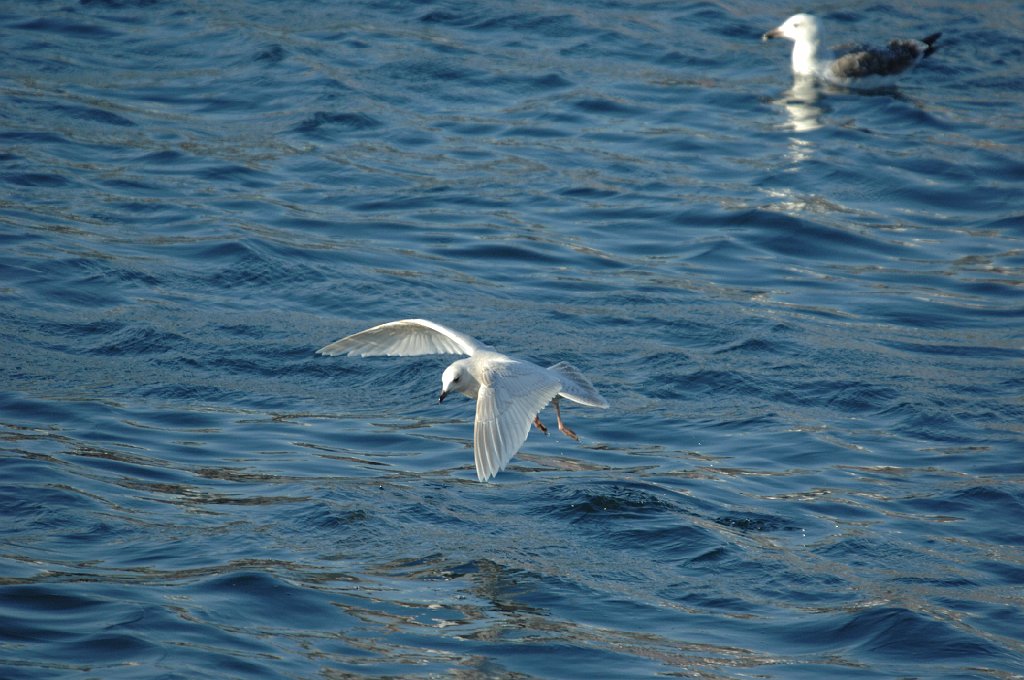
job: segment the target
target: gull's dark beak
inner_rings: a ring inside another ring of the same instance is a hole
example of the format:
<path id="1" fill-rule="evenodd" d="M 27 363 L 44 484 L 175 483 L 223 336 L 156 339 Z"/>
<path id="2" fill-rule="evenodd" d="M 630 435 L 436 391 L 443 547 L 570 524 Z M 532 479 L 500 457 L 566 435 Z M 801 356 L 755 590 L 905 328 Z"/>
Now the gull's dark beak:
<path id="1" fill-rule="evenodd" d="M 438 404 L 442 403 L 448 394 L 448 390 L 442 390 L 442 391 L 439 396 L 438 403 Z"/>
<path id="2" fill-rule="evenodd" d="M 782 33 L 780 29 L 776 28 L 763 34 L 762 39 L 764 41 L 775 38 L 779 38 L 782 37 Z"/>

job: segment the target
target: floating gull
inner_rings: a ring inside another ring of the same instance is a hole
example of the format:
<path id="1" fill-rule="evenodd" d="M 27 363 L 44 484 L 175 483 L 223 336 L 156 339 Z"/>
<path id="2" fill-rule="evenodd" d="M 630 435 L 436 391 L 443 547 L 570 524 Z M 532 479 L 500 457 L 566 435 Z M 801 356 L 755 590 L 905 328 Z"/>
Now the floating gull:
<path id="1" fill-rule="evenodd" d="M 345 354 L 352 356 L 416 356 L 434 354 L 459 354 L 468 356 L 449 365 L 443 373 L 439 404 L 453 390 L 477 400 L 474 434 L 474 456 L 478 480 L 486 481 L 505 468 L 527 438 L 531 423 L 543 432 L 548 432 L 537 415 L 549 402 L 554 406 L 560 432 L 577 441 L 577 435 L 562 422 L 559 404 L 561 397 L 591 407 L 607 408 L 608 404 L 581 372 L 564 361 L 547 368 L 507 356 L 469 336 L 428 320 L 410 319 L 382 324 L 336 341 L 318 350 L 318 354 L 333 356 Z"/>
<path id="2" fill-rule="evenodd" d="M 892 40 L 886 47 L 850 47 L 834 55 L 834 59 L 819 60 L 818 50 L 822 39 L 822 33 L 819 22 L 813 15 L 797 14 L 790 17 L 779 27 L 765 33 L 761 39 L 786 38 L 794 41 L 792 56 L 792 69 L 795 76 L 802 77 L 816 77 L 831 83 L 859 87 L 876 87 L 909 70 L 936 49 L 933 45 L 942 33 L 935 33 L 921 40 L 903 39 Z"/>

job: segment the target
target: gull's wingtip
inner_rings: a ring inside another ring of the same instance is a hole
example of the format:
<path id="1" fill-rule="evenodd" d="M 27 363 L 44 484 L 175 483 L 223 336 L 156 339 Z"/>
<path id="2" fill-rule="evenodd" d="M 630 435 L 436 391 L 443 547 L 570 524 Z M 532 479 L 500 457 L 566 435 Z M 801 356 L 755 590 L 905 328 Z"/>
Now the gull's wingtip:
<path id="1" fill-rule="evenodd" d="M 478 481 L 481 483 L 488 483 L 491 479 L 495 478 L 500 470 L 493 466 L 488 464 L 485 460 L 481 460 L 476 454 L 476 450 L 474 445 L 475 467 Z"/>
<path id="2" fill-rule="evenodd" d="M 316 355 L 329 356 L 337 356 L 342 354 L 351 353 L 337 347 L 343 340 L 340 340 L 324 346 L 314 352 Z"/>

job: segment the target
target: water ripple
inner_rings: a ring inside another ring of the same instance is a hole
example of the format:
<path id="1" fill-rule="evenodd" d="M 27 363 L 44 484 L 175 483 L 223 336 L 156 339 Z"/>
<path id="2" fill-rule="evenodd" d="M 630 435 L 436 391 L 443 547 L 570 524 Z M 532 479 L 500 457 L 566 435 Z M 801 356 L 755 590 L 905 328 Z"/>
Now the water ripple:
<path id="1" fill-rule="evenodd" d="M 6 9 L 0 164 L 0 337 L 4 342 L 0 396 L 0 622 L 0 676 L 38 679 L 57 675 L 295 677 L 359 675 L 817 677 L 1010 677 L 1024 667 L 1022 571 L 1021 348 L 1021 76 L 1017 4 L 863 9 L 829 15 L 836 40 L 941 29 L 949 42 L 895 90 L 867 93 L 797 87 L 789 77 L 786 50 L 757 38 L 781 20 L 775 4 L 545 4 L 224 2 L 183 6 L 142 0 L 43 1 Z M 404 317 L 434 318 L 536 362 L 568 360 L 585 370 L 613 406 L 607 412 L 565 406 L 580 442 L 535 431 L 495 484 L 479 485 L 472 467 L 472 403 L 436 400 L 444 357 L 319 358 L 314 348 L 372 324 Z"/>

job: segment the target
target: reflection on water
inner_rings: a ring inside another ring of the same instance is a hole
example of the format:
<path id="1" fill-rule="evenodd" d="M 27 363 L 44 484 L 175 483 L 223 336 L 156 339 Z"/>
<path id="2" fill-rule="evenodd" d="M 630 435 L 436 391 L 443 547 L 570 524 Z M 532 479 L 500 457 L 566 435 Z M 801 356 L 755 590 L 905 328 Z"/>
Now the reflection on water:
<path id="1" fill-rule="evenodd" d="M 781 106 L 786 112 L 788 119 L 779 127 L 798 133 L 812 132 L 823 126 L 822 117 L 825 110 L 818 103 L 820 93 L 813 78 L 795 75 L 792 87 L 787 90 L 777 99 L 773 100 L 773 104 Z M 791 172 L 811 158 L 813 151 L 813 142 L 806 137 L 793 135 L 789 137 L 787 150 L 784 156 Z"/>
<path id="2" fill-rule="evenodd" d="M 824 111 L 818 103 L 819 93 L 817 86 L 813 78 L 795 76 L 792 87 L 773 103 L 782 105 L 789 118 L 787 127 L 796 132 L 806 132 L 818 129 L 822 126 L 821 117 Z"/>
<path id="3" fill-rule="evenodd" d="M 1020 549 L 1024 542 L 1024 465 L 1021 461 L 1021 252 L 1021 61 L 1001 58 L 1018 47 L 1024 3 L 920 4 L 914 22 L 957 28 L 972 49 L 928 60 L 901 92 L 863 93 L 792 81 L 780 53 L 759 63 L 756 27 L 778 7 L 744 3 L 745 18 L 717 3 L 529 2 L 82 2 L 5 3 L 0 140 L 0 376 L 0 676 L 40 680 L 80 672 L 95 677 L 711 677 L 1014 677 L 1024 665 Z M 443 357 L 324 362 L 313 351 L 348 331 L 415 315 L 459 326 L 535 361 L 566 359 L 586 370 L 614 407 L 603 415 L 574 410 L 586 442 L 535 433 L 494 484 L 480 484 L 472 471 L 472 402 L 436 407 Z M 879 3 L 856 10 L 877 25 L 889 16 Z"/>

